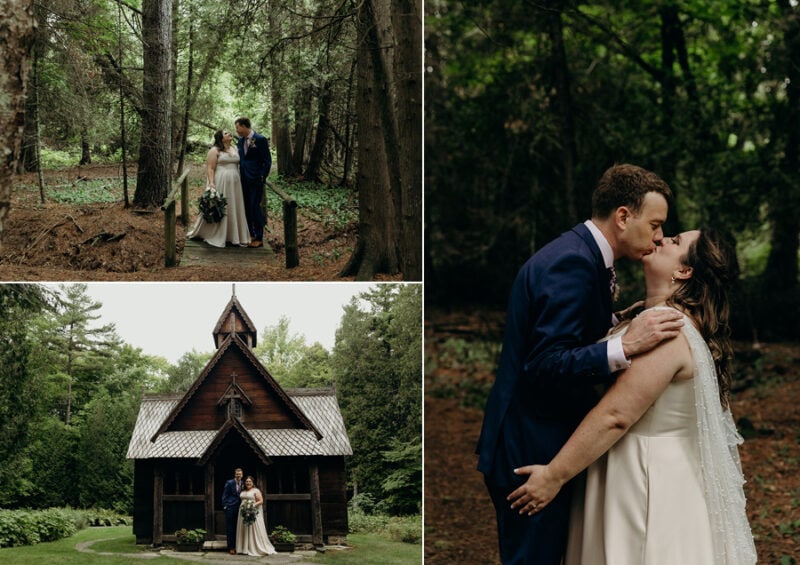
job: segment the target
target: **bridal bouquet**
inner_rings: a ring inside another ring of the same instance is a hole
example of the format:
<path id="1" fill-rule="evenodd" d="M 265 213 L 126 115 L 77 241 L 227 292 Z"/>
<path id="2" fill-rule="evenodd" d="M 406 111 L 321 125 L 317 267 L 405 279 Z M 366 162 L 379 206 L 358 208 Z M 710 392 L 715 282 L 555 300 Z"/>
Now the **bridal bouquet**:
<path id="1" fill-rule="evenodd" d="M 205 221 L 209 223 L 217 223 L 224 217 L 227 204 L 226 198 L 218 193 L 213 187 L 205 190 L 198 201 L 200 211 Z"/>
<path id="2" fill-rule="evenodd" d="M 247 525 L 252 525 L 255 521 L 257 516 L 258 510 L 253 500 L 245 500 L 240 507 L 240 514 L 244 523 Z"/>

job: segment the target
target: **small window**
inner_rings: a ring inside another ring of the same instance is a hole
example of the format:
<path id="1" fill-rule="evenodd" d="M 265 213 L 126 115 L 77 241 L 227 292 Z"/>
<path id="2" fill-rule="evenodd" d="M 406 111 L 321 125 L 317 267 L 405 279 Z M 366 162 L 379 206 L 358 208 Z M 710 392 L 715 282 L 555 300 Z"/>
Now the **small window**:
<path id="1" fill-rule="evenodd" d="M 242 405 L 240 399 L 232 398 L 228 404 L 228 410 L 230 416 L 234 416 L 241 419 L 242 413 Z"/>

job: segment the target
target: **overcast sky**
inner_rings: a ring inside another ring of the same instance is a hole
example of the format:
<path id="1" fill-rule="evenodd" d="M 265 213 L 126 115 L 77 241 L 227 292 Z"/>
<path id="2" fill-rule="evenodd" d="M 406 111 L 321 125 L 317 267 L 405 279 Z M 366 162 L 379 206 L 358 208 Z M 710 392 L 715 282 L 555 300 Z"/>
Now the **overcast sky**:
<path id="1" fill-rule="evenodd" d="M 88 283 L 88 295 L 104 305 L 99 311 L 102 323 L 113 322 L 121 338 L 130 345 L 141 348 L 145 354 L 161 356 L 174 363 L 185 353 L 194 349 L 199 352 L 210 352 L 214 350 L 212 331 L 218 319 L 231 297 L 233 285 L 229 283 Z M 282 315 L 288 316 L 290 333 L 305 336 L 307 344 L 318 342 L 331 351 L 344 308 L 353 296 L 370 289 L 376 283 L 255 283 L 239 282 L 235 284 L 235 295 L 261 336 L 265 327 L 276 325 Z"/>

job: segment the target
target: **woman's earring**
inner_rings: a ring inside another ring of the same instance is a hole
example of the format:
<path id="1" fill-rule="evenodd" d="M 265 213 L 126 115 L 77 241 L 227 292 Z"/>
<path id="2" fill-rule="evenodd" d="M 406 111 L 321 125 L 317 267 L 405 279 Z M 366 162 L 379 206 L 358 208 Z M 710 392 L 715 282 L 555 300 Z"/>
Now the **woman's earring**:
<path id="1" fill-rule="evenodd" d="M 674 276 L 674 274 L 671 278 L 671 283 L 674 284 L 676 280 Z"/>

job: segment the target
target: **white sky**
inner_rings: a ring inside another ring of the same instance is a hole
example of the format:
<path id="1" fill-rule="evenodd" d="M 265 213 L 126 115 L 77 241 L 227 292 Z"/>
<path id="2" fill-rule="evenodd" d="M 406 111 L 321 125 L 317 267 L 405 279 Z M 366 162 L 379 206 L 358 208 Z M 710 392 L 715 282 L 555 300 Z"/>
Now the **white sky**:
<path id="1" fill-rule="evenodd" d="M 232 283 L 126 283 L 87 283 L 89 296 L 104 306 L 97 312 L 101 315 L 100 323 L 114 322 L 118 334 L 126 343 L 142 349 L 145 354 L 162 356 L 173 364 L 185 353 L 194 349 L 199 352 L 214 352 L 212 330 L 232 295 Z M 376 283 L 258 283 L 236 282 L 235 289 L 237 298 L 257 329 L 260 338 L 265 327 L 276 325 L 282 315 L 288 316 L 290 333 L 304 335 L 308 344 L 318 342 L 331 351 L 344 308 L 352 297 L 370 289 Z"/>

